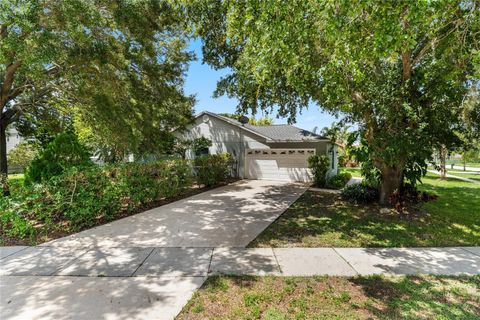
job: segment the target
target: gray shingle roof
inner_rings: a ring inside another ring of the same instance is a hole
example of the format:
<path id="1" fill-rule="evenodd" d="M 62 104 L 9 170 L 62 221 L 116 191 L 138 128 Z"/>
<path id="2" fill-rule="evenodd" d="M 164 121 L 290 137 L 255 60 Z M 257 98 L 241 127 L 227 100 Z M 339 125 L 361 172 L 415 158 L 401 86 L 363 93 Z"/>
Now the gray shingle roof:
<path id="1" fill-rule="evenodd" d="M 259 133 L 270 138 L 275 141 L 312 141 L 325 140 L 326 138 L 303 129 L 290 125 L 285 124 L 279 125 L 255 126 L 247 124 L 245 126 L 251 130 Z"/>
<path id="2" fill-rule="evenodd" d="M 210 112 L 203 112 L 205 113 L 213 115 L 228 122 L 259 134 L 276 142 L 299 141 L 312 141 L 327 140 L 327 138 L 309 131 L 290 125 L 284 124 L 276 125 L 256 126 L 248 124 L 243 125 L 238 121 L 234 119 L 229 118 Z"/>

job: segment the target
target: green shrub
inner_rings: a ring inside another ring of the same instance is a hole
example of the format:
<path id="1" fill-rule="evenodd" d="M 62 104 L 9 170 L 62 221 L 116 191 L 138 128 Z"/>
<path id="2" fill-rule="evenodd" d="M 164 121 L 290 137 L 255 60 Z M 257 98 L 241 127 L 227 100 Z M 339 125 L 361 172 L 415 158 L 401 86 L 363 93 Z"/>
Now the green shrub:
<path id="1" fill-rule="evenodd" d="M 26 142 L 22 142 L 17 145 L 11 150 L 9 152 L 7 156 L 8 160 L 10 166 L 15 168 L 24 168 L 28 166 L 30 162 L 34 160 L 38 153 L 37 148 L 33 144 Z"/>
<path id="2" fill-rule="evenodd" d="M 327 182 L 327 187 L 335 189 L 339 189 L 344 188 L 346 184 L 352 177 L 351 173 L 346 172 L 342 172 L 330 178 Z"/>
<path id="3" fill-rule="evenodd" d="M 2 231 L 10 236 L 23 237 L 33 235 L 41 229 L 32 228 L 34 224 L 44 225 L 44 229 L 55 225 L 67 225 L 70 230 L 75 231 L 95 225 L 100 221 L 107 221 L 113 219 L 122 212 L 138 210 L 144 205 L 161 199 L 175 197 L 191 185 L 192 181 L 191 167 L 186 160 L 175 159 L 143 164 L 130 163 L 100 167 L 95 165 L 82 168 L 74 167 L 66 169 L 63 173 L 39 184 L 35 184 L 24 188 L 22 193 L 15 194 L 10 197 L 0 198 L 0 220 Z"/>
<path id="4" fill-rule="evenodd" d="M 67 169 L 73 167 L 84 167 L 92 165 L 93 163 L 90 158 L 90 154 L 86 148 L 86 147 L 79 143 L 76 135 L 69 133 L 64 133 L 58 135 L 53 141 L 48 144 L 46 148 L 39 153 L 26 169 L 25 174 L 25 181 L 26 185 L 36 182 L 44 181 L 61 174 Z"/>
<path id="5" fill-rule="evenodd" d="M 161 198 L 169 198 L 177 195 L 191 185 L 192 179 L 192 171 L 188 161 L 179 159 L 173 159 L 141 164 L 128 163 L 118 167 L 116 172 L 120 183 L 120 187 L 126 195 L 130 195 L 129 200 L 135 207 Z"/>
<path id="6" fill-rule="evenodd" d="M 320 187 L 325 187 L 326 185 L 327 173 L 329 169 L 329 158 L 325 155 L 313 155 L 308 158 L 308 163 L 309 167 L 312 171 L 314 178 L 314 182 L 315 186 Z"/>
<path id="7" fill-rule="evenodd" d="M 198 157 L 194 159 L 194 165 L 196 170 L 197 182 L 208 187 L 214 186 L 226 181 L 229 178 L 232 161 L 230 154 L 226 153 L 221 154 L 217 154 Z"/>
<path id="8" fill-rule="evenodd" d="M 352 202 L 357 203 L 371 203 L 377 201 L 379 196 L 378 189 L 370 187 L 370 186 L 362 184 L 354 184 L 344 188 L 342 191 L 341 196 L 345 199 Z"/>

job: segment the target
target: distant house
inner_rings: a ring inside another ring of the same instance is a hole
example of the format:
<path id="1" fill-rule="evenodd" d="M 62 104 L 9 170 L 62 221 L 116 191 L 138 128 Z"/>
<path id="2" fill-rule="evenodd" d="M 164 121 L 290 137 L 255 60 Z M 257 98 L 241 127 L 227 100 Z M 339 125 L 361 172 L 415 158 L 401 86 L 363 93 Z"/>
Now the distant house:
<path id="1" fill-rule="evenodd" d="M 324 154 L 331 158 L 329 176 L 335 175 L 338 169 L 337 160 L 337 145 L 331 143 L 329 139 L 306 130 L 290 125 L 283 124 L 279 125 L 256 126 L 245 123 L 210 112 L 204 111 L 196 116 L 193 124 L 189 125 L 185 131 L 175 133 L 178 137 L 188 140 L 204 137 L 212 140 L 212 146 L 208 149 L 208 153 L 213 154 L 227 152 L 233 156 L 236 164 L 236 175 L 241 178 L 287 181 L 300 181 L 304 182 L 311 181 L 312 177 L 307 161 L 308 157 L 314 154 Z M 194 158 L 193 151 L 188 151 L 187 158 Z"/>
<path id="2" fill-rule="evenodd" d="M 20 136 L 18 132 L 14 127 L 10 127 L 7 131 L 7 153 L 14 148 L 19 144 L 25 140 Z"/>

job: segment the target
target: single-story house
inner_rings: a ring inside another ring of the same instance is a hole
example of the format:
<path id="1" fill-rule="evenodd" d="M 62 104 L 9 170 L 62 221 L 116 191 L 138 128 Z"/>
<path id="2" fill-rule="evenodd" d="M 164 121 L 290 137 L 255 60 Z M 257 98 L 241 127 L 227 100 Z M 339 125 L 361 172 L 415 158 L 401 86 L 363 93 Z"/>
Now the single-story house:
<path id="1" fill-rule="evenodd" d="M 307 161 L 308 157 L 314 154 L 325 154 L 331 159 L 330 164 L 329 176 L 335 175 L 338 169 L 337 162 L 337 145 L 331 143 L 329 139 L 305 130 L 287 124 L 255 126 L 210 112 L 204 111 L 196 116 L 193 123 L 188 126 L 185 131 L 175 133 L 180 139 L 189 140 L 204 137 L 212 141 L 212 145 L 208 150 L 208 154 L 214 154 L 227 152 L 231 154 L 235 163 L 235 174 L 238 178 L 307 182 L 313 180 Z M 189 150 L 186 158 L 194 158 L 193 151 Z"/>

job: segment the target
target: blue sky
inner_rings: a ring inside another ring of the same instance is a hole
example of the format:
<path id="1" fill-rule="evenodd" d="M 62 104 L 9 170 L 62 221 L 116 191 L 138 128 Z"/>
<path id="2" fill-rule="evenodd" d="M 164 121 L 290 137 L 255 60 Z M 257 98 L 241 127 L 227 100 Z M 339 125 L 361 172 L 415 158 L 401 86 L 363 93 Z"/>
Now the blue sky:
<path id="1" fill-rule="evenodd" d="M 189 50 L 194 51 L 197 57 L 197 61 L 191 62 L 187 75 L 185 86 L 185 90 L 187 94 L 195 94 L 197 101 L 195 108 L 196 113 L 206 110 L 217 113 L 225 112 L 234 113 L 237 103 L 237 99 L 230 99 L 225 96 L 215 99 L 212 96 L 215 89 L 217 81 L 223 76 L 227 74 L 227 70 L 218 71 L 214 70 L 209 66 L 202 63 L 201 43 L 200 40 L 192 40 L 189 46 Z M 301 115 L 297 115 L 297 121 L 296 126 L 300 127 L 307 130 L 311 130 L 316 126 L 322 128 L 329 125 L 336 120 L 334 117 L 321 111 L 318 106 L 312 105 L 308 109 L 304 109 Z M 286 119 L 278 119 L 273 115 L 275 124 L 286 123 Z"/>

